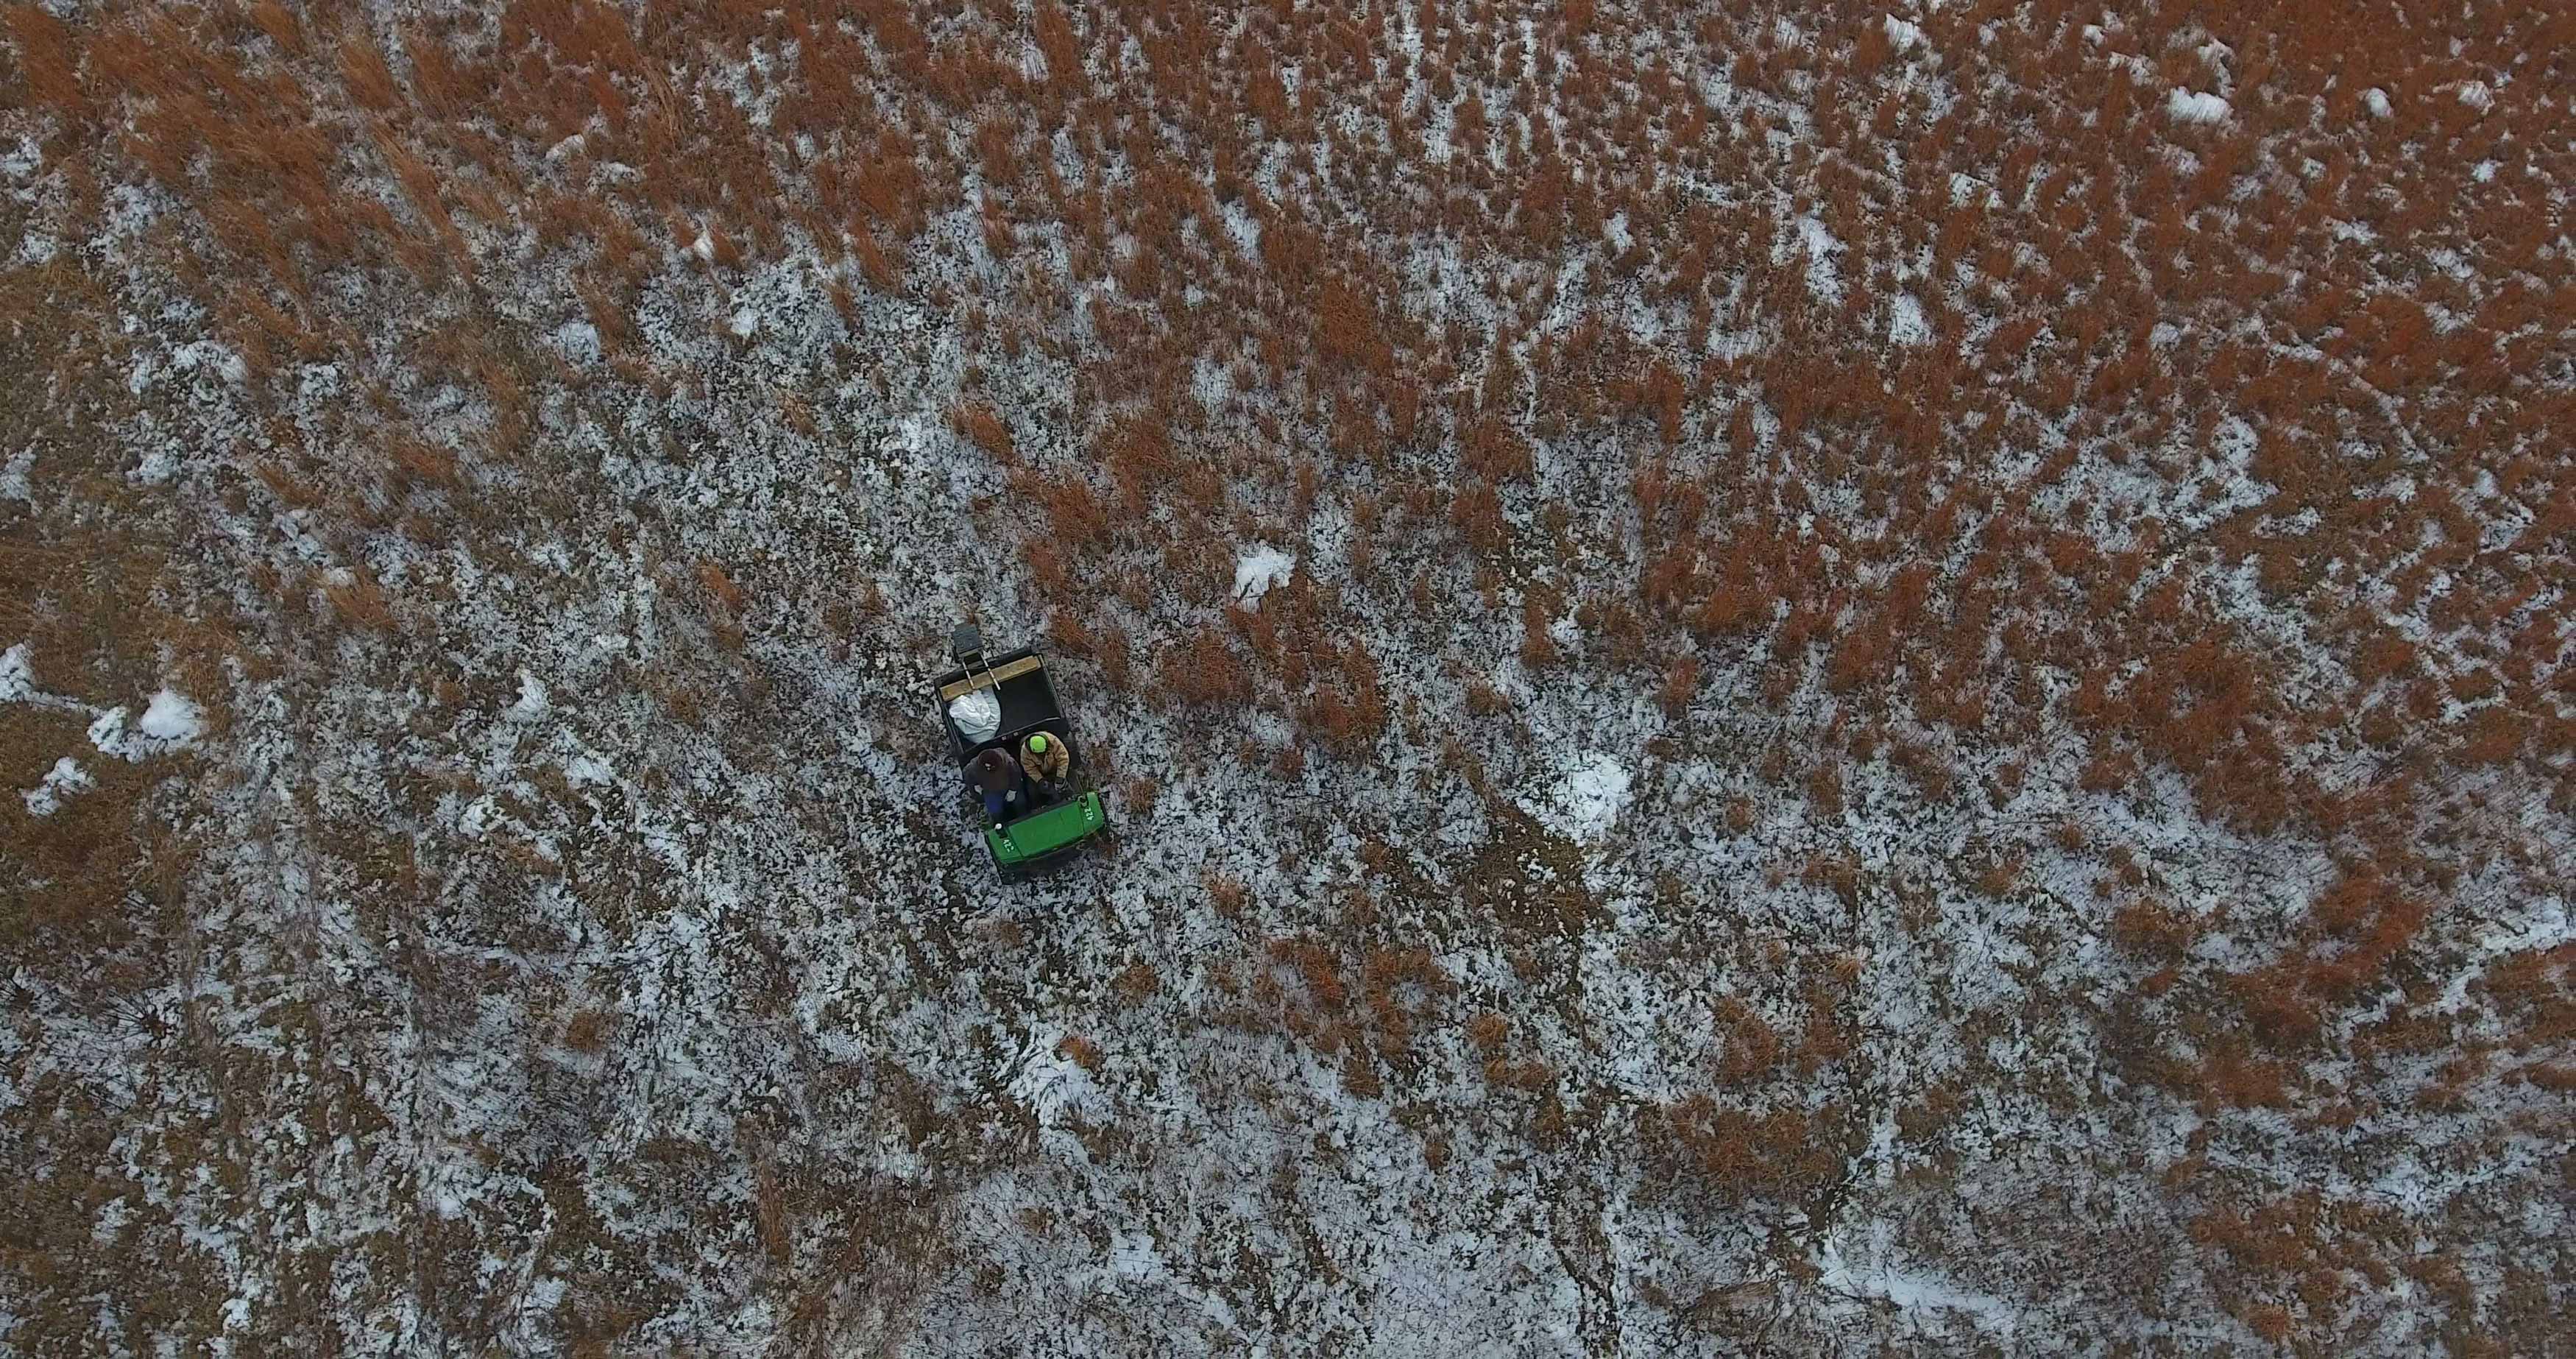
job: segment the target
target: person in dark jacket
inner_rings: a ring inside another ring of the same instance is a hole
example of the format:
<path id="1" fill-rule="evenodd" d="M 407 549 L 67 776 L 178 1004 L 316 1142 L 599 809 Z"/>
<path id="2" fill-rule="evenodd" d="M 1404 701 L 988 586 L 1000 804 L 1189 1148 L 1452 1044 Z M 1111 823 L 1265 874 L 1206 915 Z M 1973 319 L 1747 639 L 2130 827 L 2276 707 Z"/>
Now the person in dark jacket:
<path id="1" fill-rule="evenodd" d="M 967 763 L 967 772 L 982 797 L 987 820 L 997 825 L 1017 814 L 1022 809 L 1021 774 L 1019 766 L 1006 749 L 996 746 L 980 753 Z"/>

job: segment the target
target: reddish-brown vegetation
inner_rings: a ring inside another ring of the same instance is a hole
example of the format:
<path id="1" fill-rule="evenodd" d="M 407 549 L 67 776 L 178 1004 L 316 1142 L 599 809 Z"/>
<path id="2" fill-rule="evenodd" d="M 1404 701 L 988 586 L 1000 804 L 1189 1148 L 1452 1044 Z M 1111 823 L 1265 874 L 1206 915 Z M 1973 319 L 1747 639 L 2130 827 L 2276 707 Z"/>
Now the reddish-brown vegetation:
<path id="1" fill-rule="evenodd" d="M 2564 333 L 2576 311 L 2559 203 L 2570 19 L 2554 7 L 2389 5 L 2331 24 L 2278 4 L 2165 7 L 2086 36 L 2061 5 L 1926 7 L 1913 51 L 1871 21 L 1811 44 L 1774 41 L 1764 17 L 1575 3 L 1556 8 L 1527 54 L 1563 80 L 1519 82 L 1520 17 L 1488 5 L 1420 9 L 1421 79 L 1451 120 L 1441 160 L 1382 11 L 1257 10 L 1244 25 L 1174 6 L 1031 8 L 1024 20 L 1044 70 L 1021 69 L 1021 17 L 877 0 L 852 14 L 718 5 L 682 24 L 605 5 L 514 3 L 487 34 L 431 17 L 394 33 L 262 0 L 242 7 L 10 7 L 0 102 L 41 120 L 47 229 L 84 235 L 113 191 L 147 183 L 180 207 L 150 240 L 272 403 L 312 364 L 394 347 L 426 377 L 484 398 L 488 428 L 368 442 L 361 467 L 259 465 L 256 484 L 335 542 L 400 519 L 410 533 L 548 453 L 539 423 L 561 383 L 484 335 L 483 268 L 523 230 L 568 281 L 529 308 L 590 319 L 613 381 L 704 392 L 706 375 L 654 368 L 646 287 L 690 259 L 714 291 L 817 251 L 840 356 L 910 341 L 861 329 L 902 301 L 955 317 L 968 368 L 949 423 L 1009 475 L 992 528 L 1050 608 L 1050 644 L 1154 702 L 1272 710 L 1299 736 L 1259 758 L 1300 781 L 1404 742 L 1407 661 L 1451 630 L 1519 659 L 1528 685 L 1618 686 L 1683 722 L 1738 697 L 1789 732 L 1761 802 L 1839 821 L 1884 753 L 1926 803 L 2068 795 L 2059 852 L 2108 855 L 2081 816 L 2185 787 L 2203 817 L 2351 865 L 2324 893 L 2276 914 L 2189 909 L 2116 863 L 2085 919 L 2133 957 L 2151 1011 L 2213 1003 L 2190 1078 L 2224 1106 L 2294 1107 L 2308 1096 L 2285 1060 L 2376 1005 L 2420 1005 L 2410 971 L 2467 876 L 2517 849 L 2512 814 L 2459 825 L 2456 800 L 2576 815 L 2564 597 L 2576 494 L 2564 473 Z M 1821 1112 L 1721 1110 L 1706 1100 L 1663 1111 L 1652 1146 L 1684 1172 L 1752 1190 L 1795 1187 Z M 1363 1021 L 1402 1052 L 1418 968 L 1307 942 L 1276 958 L 1327 1034 Z M 2563 950 L 2506 955 L 2475 984 L 2533 1059 L 2574 1033 Z M 1067 373 L 1076 429 L 1021 447 L 980 373 L 1033 353 Z M 1340 511 L 1354 528 L 1339 572 L 1315 559 L 1251 607 L 1223 600 L 1234 543 L 1295 542 Z M 276 590 L 374 632 L 411 617 L 365 569 L 327 577 L 269 571 Z M 1424 305 L 1411 251 L 1428 239 L 1469 263 L 1492 323 Z M 1768 1020 L 1731 1015 L 1712 1081 L 1758 1084 L 1784 1060 Z M 761 51 L 767 127 L 704 75 L 698 47 Z M 2229 116 L 2202 127 L 2169 116 L 2168 90 L 2217 90 L 2205 40 L 2226 44 Z M 741 645 L 748 592 L 712 560 L 695 569 L 721 641 Z M 2023 893 L 2028 844 L 1972 860 L 1960 880 L 1998 899 Z M 1512 726 L 1506 683 L 1477 669 L 1456 690 L 1474 718 Z M 1997 92 L 1940 111 L 1911 67 L 1937 51 L 1946 79 Z M 2264 965 L 2231 976 L 2194 951 L 2206 930 L 2238 934 Z M 1836 1061 L 1834 1007 L 1810 998 L 1796 1056 Z M 1861 901 L 1852 861 L 1820 853 L 1806 881 Z M 938 254 L 956 220 L 985 253 L 963 276 Z M 1509 1086 L 1550 1080 L 1470 1028 Z M 1746 102 L 1719 108 L 1695 94 L 1697 71 L 1726 71 Z M 1790 95 L 1815 114 L 1792 138 L 1761 107 Z M 371 289 L 407 299 L 391 323 L 341 302 Z M 812 392 L 782 410 L 811 438 L 831 416 Z M 2267 1339 L 2295 1333 L 2269 1303 L 2244 1314 Z M 1725 826 L 1752 834 L 1757 801 L 1729 796 Z M 2253 1252 L 2244 1223 L 2212 1222 L 2209 1241 Z M 1242 885 L 1210 884 L 1220 914 L 1246 914 Z M 2459 81 L 2516 70 L 2473 107 Z M 1123 801 L 1150 816 L 1159 784 L 1137 777 Z"/>

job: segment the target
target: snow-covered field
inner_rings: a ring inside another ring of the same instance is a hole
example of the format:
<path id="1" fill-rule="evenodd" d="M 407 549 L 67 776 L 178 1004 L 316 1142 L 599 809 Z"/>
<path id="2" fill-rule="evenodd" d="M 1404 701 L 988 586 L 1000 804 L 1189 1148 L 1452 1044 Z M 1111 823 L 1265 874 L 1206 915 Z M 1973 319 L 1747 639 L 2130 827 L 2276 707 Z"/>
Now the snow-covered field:
<path id="1" fill-rule="evenodd" d="M 11 8 L 0 80 L 0 921 L 9 985 L 0 1042 L 0 1352 L 30 1354 L 1371 1354 L 2567 1352 L 2575 1235 L 2576 683 L 2568 663 L 2576 429 L 2576 10 L 2248 4 L 2194 19 L 2053 5 L 1137 4 L 101 4 Z M 1064 874 L 1005 888 L 982 859 L 926 691 L 956 621 L 1047 649 L 1117 826 L 1105 849 Z"/>

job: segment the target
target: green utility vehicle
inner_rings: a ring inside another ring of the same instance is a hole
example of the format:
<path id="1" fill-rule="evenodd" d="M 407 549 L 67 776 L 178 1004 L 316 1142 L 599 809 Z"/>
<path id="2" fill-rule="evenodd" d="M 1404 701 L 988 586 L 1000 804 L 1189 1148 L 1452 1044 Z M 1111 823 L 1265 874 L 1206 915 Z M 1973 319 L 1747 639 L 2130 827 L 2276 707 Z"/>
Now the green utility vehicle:
<path id="1" fill-rule="evenodd" d="M 984 845 L 1003 878 L 1016 879 L 1064 865 L 1108 827 L 1100 793 L 1088 787 L 1081 747 L 1072 735 L 1041 657 L 1025 647 L 988 657 L 979 628 L 963 624 L 951 635 L 953 669 L 937 678 L 933 686 L 938 709 L 969 797 L 976 804 Z M 987 752 L 999 751 L 1017 761 L 1035 736 L 1060 745 L 1068 767 L 1055 780 L 1016 779 L 1014 796 L 999 815 L 988 814 L 977 769 L 991 767 Z"/>

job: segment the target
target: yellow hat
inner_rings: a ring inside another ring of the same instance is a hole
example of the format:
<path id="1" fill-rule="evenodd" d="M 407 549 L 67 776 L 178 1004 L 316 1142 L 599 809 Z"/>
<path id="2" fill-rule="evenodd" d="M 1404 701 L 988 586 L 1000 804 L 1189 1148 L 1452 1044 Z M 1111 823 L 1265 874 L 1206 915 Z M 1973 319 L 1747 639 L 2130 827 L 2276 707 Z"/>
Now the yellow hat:
<path id="1" fill-rule="evenodd" d="M 1044 733 L 1038 733 L 1030 737 L 1030 746 L 1033 751 L 1043 753 L 1048 747 L 1048 739 Z"/>

